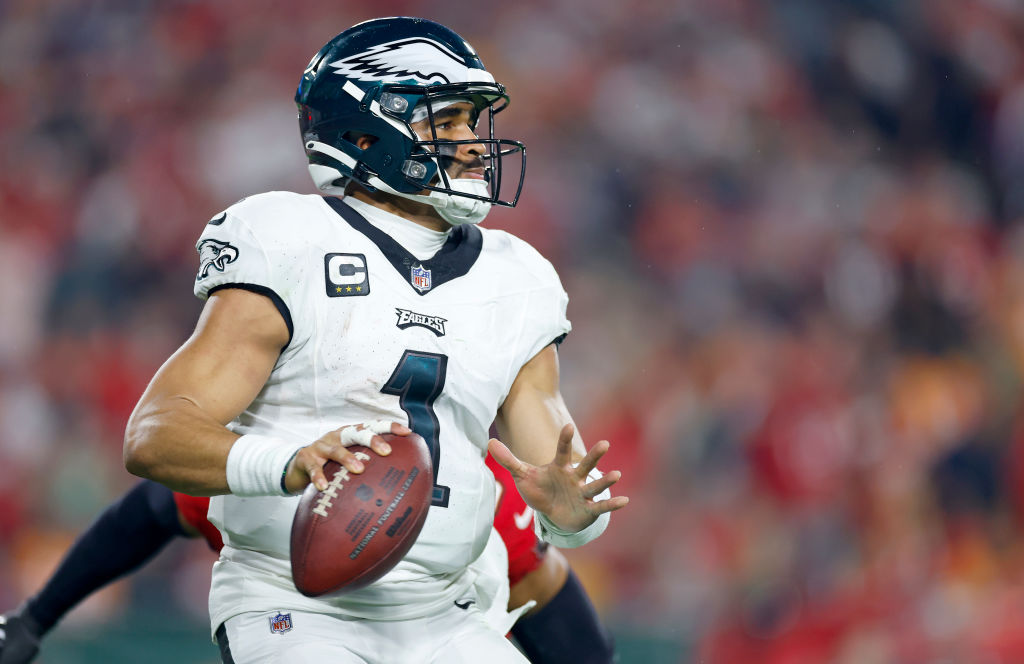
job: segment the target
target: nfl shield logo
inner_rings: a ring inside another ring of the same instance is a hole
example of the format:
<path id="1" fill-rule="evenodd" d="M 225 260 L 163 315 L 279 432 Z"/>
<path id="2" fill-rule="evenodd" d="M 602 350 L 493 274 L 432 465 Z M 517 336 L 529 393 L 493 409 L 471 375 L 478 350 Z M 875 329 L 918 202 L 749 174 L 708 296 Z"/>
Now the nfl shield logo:
<path id="1" fill-rule="evenodd" d="M 414 287 L 421 291 L 425 291 L 431 289 L 431 271 L 422 267 L 413 266 L 411 269 L 411 282 Z"/>
<path id="2" fill-rule="evenodd" d="M 281 634 L 288 632 L 292 629 L 292 621 L 290 613 L 286 614 L 280 612 L 269 618 L 270 624 L 271 632 Z"/>

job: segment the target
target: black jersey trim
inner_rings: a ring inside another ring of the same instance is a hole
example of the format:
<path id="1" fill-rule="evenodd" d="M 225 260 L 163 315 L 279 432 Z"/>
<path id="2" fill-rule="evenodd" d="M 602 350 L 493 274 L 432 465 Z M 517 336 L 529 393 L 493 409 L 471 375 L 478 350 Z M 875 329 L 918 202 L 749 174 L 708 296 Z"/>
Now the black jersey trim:
<path id="1" fill-rule="evenodd" d="M 226 627 L 223 622 L 216 631 L 216 641 L 220 652 L 221 658 L 223 664 L 235 664 L 230 649 L 230 645 L 226 631 Z"/>
<path id="2" fill-rule="evenodd" d="M 224 289 L 235 288 L 251 292 L 262 295 L 270 299 L 277 309 L 286 324 L 288 331 L 288 340 L 282 348 L 282 351 L 287 348 L 293 338 L 294 330 L 293 321 L 289 309 L 280 296 L 273 290 L 263 285 L 244 283 L 226 283 L 212 287 L 208 292 L 208 297 L 219 291 Z"/>
<path id="3" fill-rule="evenodd" d="M 324 196 L 324 201 L 353 228 L 364 235 L 373 242 L 414 291 L 420 295 L 425 295 L 445 283 L 466 275 L 475 263 L 482 250 L 482 232 L 474 225 L 462 225 L 453 229 L 442 248 L 430 259 L 421 261 L 410 253 L 389 235 L 374 226 L 355 210 L 337 198 Z M 413 286 L 410 276 L 412 266 L 421 266 L 431 271 L 431 288 L 422 291 Z"/>

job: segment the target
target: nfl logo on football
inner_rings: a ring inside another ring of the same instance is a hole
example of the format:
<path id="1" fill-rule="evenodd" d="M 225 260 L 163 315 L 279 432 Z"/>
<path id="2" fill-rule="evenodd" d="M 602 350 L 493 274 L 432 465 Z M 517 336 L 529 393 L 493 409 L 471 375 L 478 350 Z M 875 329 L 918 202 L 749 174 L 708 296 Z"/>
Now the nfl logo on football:
<path id="1" fill-rule="evenodd" d="M 277 613 L 277 614 L 269 618 L 271 630 L 272 633 L 282 634 L 292 630 L 292 623 L 291 614 Z"/>
<path id="2" fill-rule="evenodd" d="M 411 282 L 414 287 L 421 291 L 425 291 L 431 289 L 431 271 L 422 267 L 412 266 L 411 271 Z"/>

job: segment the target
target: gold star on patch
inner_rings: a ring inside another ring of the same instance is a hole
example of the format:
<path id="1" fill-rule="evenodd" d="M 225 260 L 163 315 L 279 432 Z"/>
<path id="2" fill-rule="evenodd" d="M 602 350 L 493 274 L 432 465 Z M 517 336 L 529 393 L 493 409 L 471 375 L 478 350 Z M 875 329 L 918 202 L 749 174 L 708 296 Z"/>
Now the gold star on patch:
<path id="1" fill-rule="evenodd" d="M 342 288 L 340 286 L 335 288 L 337 293 L 341 293 L 342 292 Z"/>
<path id="2" fill-rule="evenodd" d="M 352 287 L 350 286 L 346 287 L 346 292 L 350 292 L 352 291 Z"/>
<path id="3" fill-rule="evenodd" d="M 357 292 L 361 292 L 362 289 L 361 286 L 357 286 L 356 289 Z"/>

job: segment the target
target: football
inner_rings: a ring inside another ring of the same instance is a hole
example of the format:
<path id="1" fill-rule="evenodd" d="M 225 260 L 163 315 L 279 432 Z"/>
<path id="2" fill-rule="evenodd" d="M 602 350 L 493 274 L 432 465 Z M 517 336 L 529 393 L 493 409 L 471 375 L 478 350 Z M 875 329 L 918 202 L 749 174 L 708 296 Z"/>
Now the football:
<path id="1" fill-rule="evenodd" d="M 329 486 L 322 492 L 310 484 L 301 496 L 292 524 L 290 550 L 292 575 L 296 588 L 306 596 L 314 597 L 330 593 L 343 593 L 365 587 L 383 576 L 399 562 L 413 545 L 423 526 L 431 501 L 433 482 L 432 463 L 428 447 L 422 437 L 414 433 L 408 436 L 382 435 L 393 448 L 389 456 L 379 456 L 367 447 L 356 445 L 347 448 L 363 461 L 364 471 L 358 474 L 351 473 L 337 462 L 330 461 L 323 467 Z"/>

